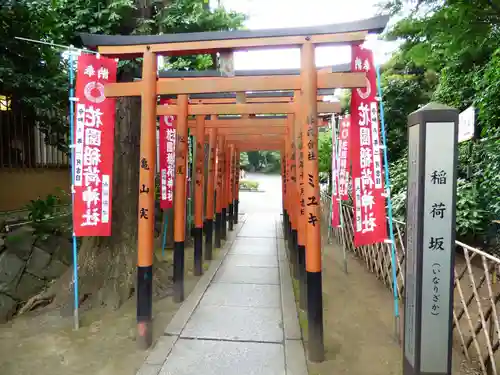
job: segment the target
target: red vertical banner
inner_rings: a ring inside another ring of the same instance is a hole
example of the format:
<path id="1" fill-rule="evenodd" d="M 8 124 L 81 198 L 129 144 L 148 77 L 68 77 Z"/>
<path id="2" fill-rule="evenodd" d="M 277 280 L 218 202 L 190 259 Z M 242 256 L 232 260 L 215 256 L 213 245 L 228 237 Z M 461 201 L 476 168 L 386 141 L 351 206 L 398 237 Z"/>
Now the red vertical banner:
<path id="1" fill-rule="evenodd" d="M 331 196 L 332 204 L 332 209 L 331 226 L 335 228 L 340 225 L 340 218 L 339 195 L 339 176 L 337 150 L 337 138 L 335 129 L 335 125 L 336 124 L 332 123 L 332 184 L 332 192 Z"/>
<path id="2" fill-rule="evenodd" d="M 366 88 L 352 90 L 351 102 L 351 128 L 350 140 L 352 163 L 352 175 L 354 198 L 354 245 L 359 246 L 382 242 L 387 238 L 387 232 L 384 189 L 382 175 L 382 165 L 380 145 L 380 133 L 379 129 L 376 79 L 376 75 L 373 60 L 373 54 L 371 50 L 354 45 L 352 49 L 352 72 L 358 72 L 362 71 L 366 72 Z"/>
<path id="3" fill-rule="evenodd" d="M 192 135 L 190 135 L 190 131 L 188 127 L 188 150 L 187 154 L 188 156 L 186 160 L 186 169 L 187 173 L 186 184 L 186 199 L 189 199 L 191 196 L 191 183 L 193 170 L 192 169 L 192 160 L 193 156 L 192 141 Z M 191 212 L 189 212 L 189 215 L 191 215 Z"/>
<path id="4" fill-rule="evenodd" d="M 160 182 L 160 207 L 163 209 L 168 209 L 173 207 L 175 167 L 175 147 L 176 141 L 175 116 L 165 115 L 160 117 L 159 121 L 160 125 L 159 134 L 159 160 Z M 160 105 L 168 105 L 170 101 L 167 99 L 160 99 Z"/>
<path id="5" fill-rule="evenodd" d="M 232 157 L 229 144 L 228 144 L 226 148 L 226 158 L 225 162 L 226 180 L 226 190 L 225 192 L 226 206 L 228 214 L 228 219 L 229 217 L 229 207 L 231 195 L 231 157 Z"/>
<path id="6" fill-rule="evenodd" d="M 350 170 L 349 166 L 350 160 L 349 155 L 350 149 L 349 144 L 350 122 L 350 115 L 347 115 L 340 120 L 339 131 L 339 141 L 338 146 L 339 150 L 338 165 L 338 178 L 339 196 L 341 200 L 349 200 L 348 190 L 348 186 L 350 174 L 349 172 Z"/>
<path id="7" fill-rule="evenodd" d="M 75 95 L 77 99 L 76 104 L 74 127 L 74 142 L 73 192 L 74 196 L 73 209 L 73 226 L 75 236 L 111 236 L 113 167 L 115 110 L 115 99 L 104 97 L 104 85 L 116 82 L 117 62 L 113 59 L 97 56 L 93 54 L 83 54 L 78 57 Z"/>

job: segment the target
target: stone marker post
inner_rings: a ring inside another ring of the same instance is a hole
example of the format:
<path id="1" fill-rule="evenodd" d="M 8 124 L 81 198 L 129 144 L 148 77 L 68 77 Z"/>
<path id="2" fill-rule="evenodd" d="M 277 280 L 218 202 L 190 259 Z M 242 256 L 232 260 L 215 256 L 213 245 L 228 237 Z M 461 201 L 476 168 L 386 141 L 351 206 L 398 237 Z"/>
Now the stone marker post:
<path id="1" fill-rule="evenodd" d="M 431 103 L 408 115 L 408 177 L 405 289 L 404 340 L 403 350 L 404 356 L 403 375 L 427 374 L 432 375 L 451 374 L 452 326 L 454 275 L 455 210 L 456 202 L 458 110 L 436 103 Z"/>

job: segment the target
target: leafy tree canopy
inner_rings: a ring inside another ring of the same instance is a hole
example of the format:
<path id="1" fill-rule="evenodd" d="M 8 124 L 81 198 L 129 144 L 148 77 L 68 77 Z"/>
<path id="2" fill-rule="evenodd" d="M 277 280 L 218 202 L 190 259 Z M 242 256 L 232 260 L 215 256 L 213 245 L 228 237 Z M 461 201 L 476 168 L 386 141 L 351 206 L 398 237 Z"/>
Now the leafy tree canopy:
<path id="1" fill-rule="evenodd" d="M 464 142 L 459 148 L 459 171 L 457 213 L 457 230 L 460 238 L 472 241 L 483 241 L 492 219 L 500 218 L 500 199 L 497 193 L 500 189 L 500 133 L 500 49 L 498 43 L 500 39 L 500 4 L 494 0 L 467 1 L 463 0 L 421 0 L 417 1 L 387 0 L 381 4 L 381 11 L 395 15 L 397 20 L 384 37 L 389 40 L 399 40 L 402 44 L 389 61 L 382 68 L 382 86 L 387 139 L 392 183 L 392 195 L 396 216 L 405 219 L 407 152 L 407 115 L 431 101 L 437 101 L 462 111 L 473 104 L 478 110 L 477 124 L 481 133 L 481 142 L 473 141 Z M 326 170 L 332 153 L 327 146 L 327 140 L 319 139 L 320 167 Z M 349 111 L 350 96 L 346 94 L 341 99 L 344 110 Z"/>
<path id="2" fill-rule="evenodd" d="M 221 8 L 214 10 L 207 9 L 204 0 L 15 0 L 0 8 L 0 35 L 2 39 L 0 59 L 0 95 L 8 95 L 12 103 L 12 113 L 24 117 L 23 123 L 39 124 L 47 134 L 62 134 L 57 142 L 62 147 L 67 145 L 66 137 L 68 128 L 67 113 L 68 93 L 67 60 L 61 56 L 64 51 L 46 45 L 16 40 L 16 36 L 63 45 L 73 44 L 80 48 L 80 42 L 75 36 L 77 32 L 117 34 L 171 33 L 233 29 L 241 27 L 244 17 L 239 14 L 225 11 Z M 135 98 L 117 100 L 116 140 L 114 157 L 115 175 L 113 183 L 113 237 L 83 237 L 79 251 L 80 295 L 92 296 L 93 300 L 90 305 L 98 306 L 105 305 L 116 308 L 133 294 L 135 286 L 135 264 L 137 239 L 137 209 L 139 174 L 139 130 L 134 122 L 140 115 L 140 102 Z M 72 269 L 68 271 L 37 298 L 41 300 L 51 300 L 53 306 L 63 306 L 70 303 L 72 283 Z M 204 69 L 213 65 L 212 56 L 188 56 L 167 61 L 167 68 Z M 168 263 L 160 262 L 154 257 L 153 295 L 164 295 L 169 279 Z M 137 61 L 120 61 L 118 79 L 128 80 L 137 76 Z M 7 111 L 1 111 L 0 116 L 4 116 Z"/>
<path id="3" fill-rule="evenodd" d="M 148 34 L 227 30 L 233 30 L 241 27 L 245 17 L 241 14 L 234 12 L 228 12 L 221 8 L 213 10 L 207 9 L 202 0 L 105 0 L 16 0 L 0 7 L 0 38 L 2 42 L 0 46 L 0 94 L 10 97 L 13 108 L 17 108 L 29 123 L 37 124 L 47 133 L 60 133 L 58 138 L 51 138 L 62 148 L 66 146 L 68 89 L 67 66 L 66 60 L 61 58 L 63 50 L 40 44 L 36 44 L 18 40 L 15 36 L 52 43 L 81 47 L 81 43 L 77 36 L 77 32 L 84 32 L 108 34 Z M 166 68 L 193 70 L 211 68 L 214 63 L 210 54 L 173 58 L 167 61 Z M 132 70 L 131 74 L 137 74 L 136 64 L 120 62 L 121 74 L 127 68 Z"/>

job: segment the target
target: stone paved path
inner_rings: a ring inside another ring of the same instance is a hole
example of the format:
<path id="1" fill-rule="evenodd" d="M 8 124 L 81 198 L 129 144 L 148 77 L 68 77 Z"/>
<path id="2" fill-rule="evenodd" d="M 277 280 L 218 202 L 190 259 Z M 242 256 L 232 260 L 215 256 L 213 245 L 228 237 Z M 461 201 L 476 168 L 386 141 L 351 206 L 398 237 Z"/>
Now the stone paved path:
<path id="1" fill-rule="evenodd" d="M 229 236 L 222 259 L 214 262 L 171 322 L 137 375 L 285 375 L 307 375 L 306 364 L 300 333 L 289 271 L 286 261 L 283 241 L 277 230 L 278 215 L 267 213 L 252 213 L 247 215 L 245 222 L 237 226 Z"/>

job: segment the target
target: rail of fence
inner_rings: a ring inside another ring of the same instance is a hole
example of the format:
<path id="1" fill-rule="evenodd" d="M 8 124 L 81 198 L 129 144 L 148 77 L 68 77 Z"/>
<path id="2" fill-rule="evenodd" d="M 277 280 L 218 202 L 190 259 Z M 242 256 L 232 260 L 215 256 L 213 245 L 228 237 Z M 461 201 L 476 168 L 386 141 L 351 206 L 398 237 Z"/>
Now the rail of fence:
<path id="1" fill-rule="evenodd" d="M 0 168 L 39 168 L 52 167 L 67 168 L 69 161 L 68 155 L 53 144 L 57 140 L 64 140 L 66 137 L 63 133 L 49 132 L 50 136 L 46 135 L 42 130 L 42 127 L 50 127 L 50 124 L 40 124 L 25 114 L 30 112 L 20 103 L 8 105 L 0 101 Z M 57 114 L 54 110 L 50 115 L 57 116 Z M 45 114 L 51 110 L 42 109 Z"/>
<path id="2" fill-rule="evenodd" d="M 462 351 L 467 361 L 482 374 L 487 375 L 491 374 L 498 375 L 500 371 L 496 366 L 500 361 L 500 326 L 497 312 L 499 308 L 500 296 L 500 286 L 497 282 L 497 272 L 500 268 L 500 259 L 481 250 L 456 241 L 456 250 L 453 325 L 453 338 L 455 347 Z M 389 244 L 377 244 L 355 248 L 353 242 L 353 217 L 352 206 L 342 205 L 342 227 L 329 229 L 331 198 L 328 194 L 322 194 L 322 204 L 323 240 L 332 238 L 338 245 L 342 246 L 364 262 L 369 271 L 373 273 L 392 291 L 391 249 Z M 404 294 L 405 244 L 404 237 L 405 223 L 393 219 L 396 247 L 396 272 L 399 298 L 403 302 Z"/>

